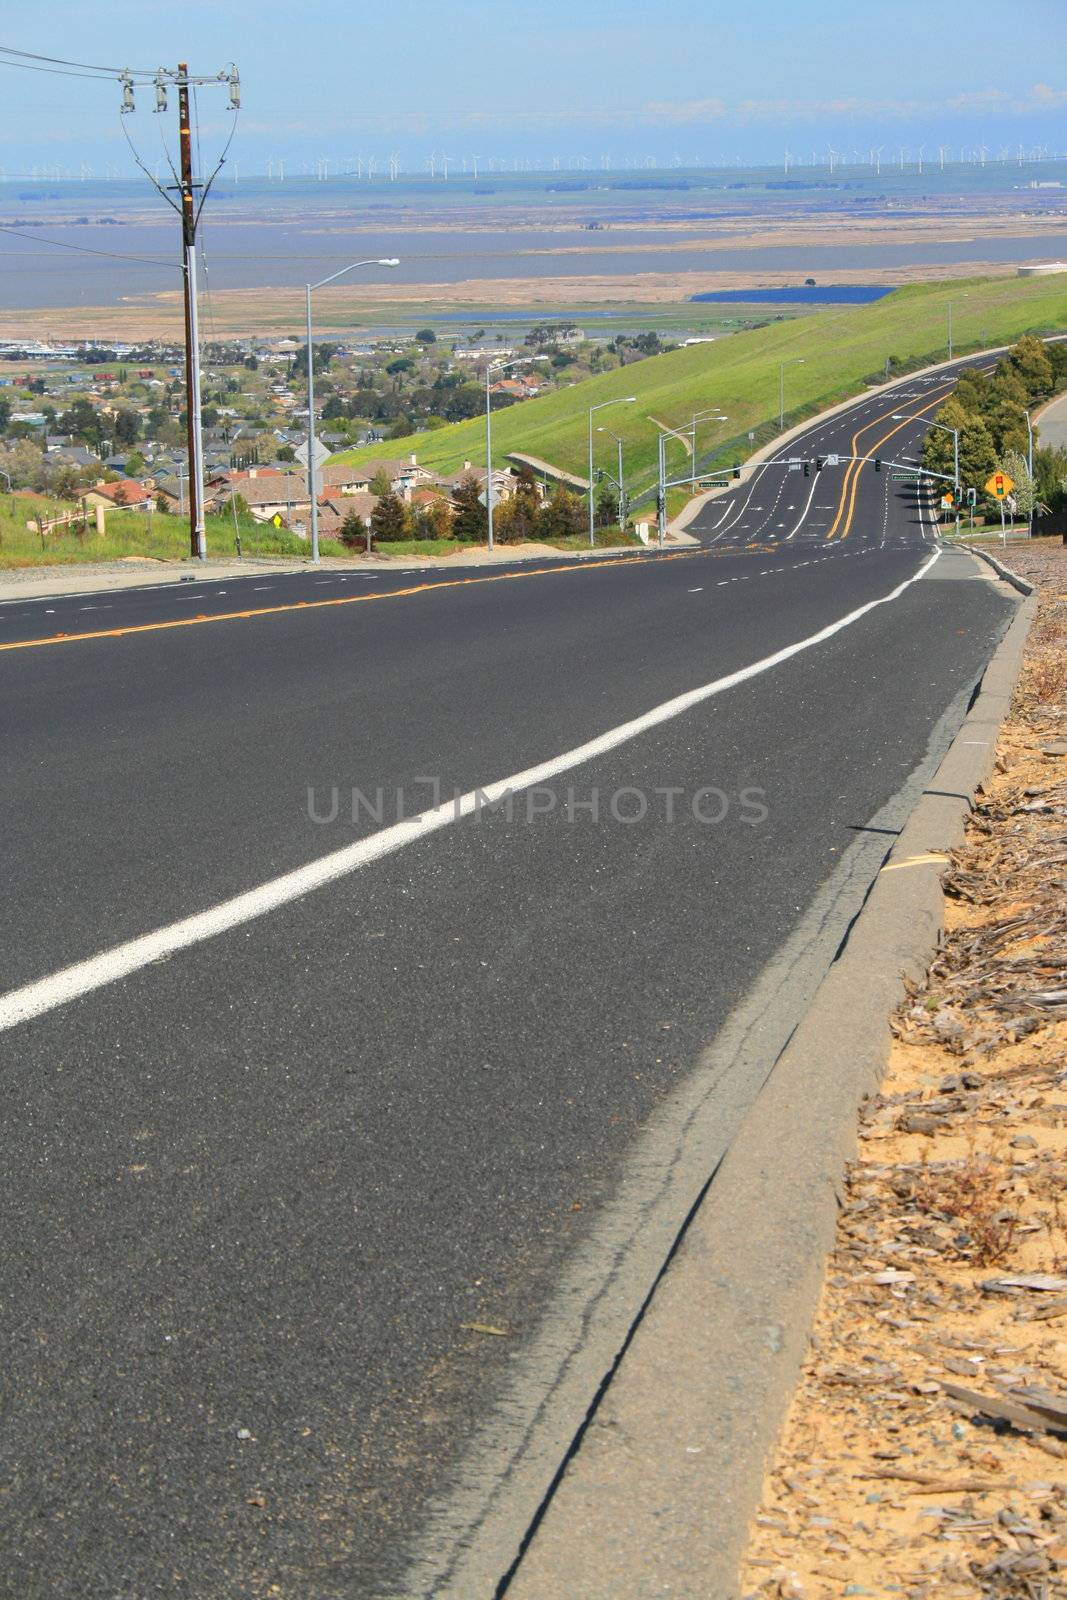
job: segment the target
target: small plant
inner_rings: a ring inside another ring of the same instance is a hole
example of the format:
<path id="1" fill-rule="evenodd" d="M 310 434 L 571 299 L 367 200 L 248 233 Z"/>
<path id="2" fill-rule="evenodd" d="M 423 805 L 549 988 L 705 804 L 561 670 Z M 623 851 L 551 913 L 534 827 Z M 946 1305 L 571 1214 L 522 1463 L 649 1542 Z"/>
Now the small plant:
<path id="1" fill-rule="evenodd" d="M 960 1231 L 954 1244 L 957 1254 L 981 1266 L 995 1265 L 1005 1260 L 1014 1244 L 1018 1219 L 1004 1206 L 1003 1194 L 1008 1182 L 1005 1167 L 990 1158 L 972 1154 L 963 1161 L 925 1169 L 917 1181 L 913 1193 L 913 1202 L 919 1211 L 959 1225 Z"/>

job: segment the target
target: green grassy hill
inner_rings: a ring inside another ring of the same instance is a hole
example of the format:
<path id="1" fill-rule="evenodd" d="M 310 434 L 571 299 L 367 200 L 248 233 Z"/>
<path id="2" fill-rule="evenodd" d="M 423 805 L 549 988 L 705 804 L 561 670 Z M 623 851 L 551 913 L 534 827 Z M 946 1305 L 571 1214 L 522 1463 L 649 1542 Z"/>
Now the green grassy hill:
<path id="1" fill-rule="evenodd" d="M 508 450 L 523 450 L 583 476 L 587 470 L 587 407 L 634 393 L 639 403 L 614 405 L 593 420 L 611 427 L 625 439 L 625 472 L 630 485 L 650 483 L 655 472 L 657 432 L 648 416 L 678 427 L 695 413 L 717 403 L 730 420 L 717 429 L 704 423 L 697 436 L 704 463 L 714 454 L 720 462 L 743 456 L 777 431 L 780 361 L 805 363 L 786 367 L 786 422 L 795 422 L 861 390 L 865 380 L 883 372 L 887 357 L 912 368 L 945 358 L 950 301 L 956 354 L 1012 341 L 1022 333 L 1067 331 L 1067 274 L 1035 279 L 980 279 L 908 286 L 870 306 L 829 310 L 795 321 L 774 324 L 655 357 L 494 413 L 493 436 L 494 461 L 502 466 Z M 484 417 L 371 447 L 343 452 L 333 459 L 349 462 L 416 452 L 420 463 L 438 471 L 459 471 L 465 461 L 484 463 Z M 616 461 L 614 441 L 595 434 L 597 462 L 610 470 Z M 683 446 L 671 446 L 672 472 L 684 471 Z"/>

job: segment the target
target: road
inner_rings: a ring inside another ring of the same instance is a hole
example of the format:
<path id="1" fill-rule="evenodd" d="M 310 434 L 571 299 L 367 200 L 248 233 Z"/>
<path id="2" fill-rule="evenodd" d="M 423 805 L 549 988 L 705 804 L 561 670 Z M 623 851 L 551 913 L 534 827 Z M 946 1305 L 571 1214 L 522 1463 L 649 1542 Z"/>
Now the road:
<path id="1" fill-rule="evenodd" d="M 844 460 L 809 476 L 772 461 L 700 516 L 700 547 L 663 556 L 397 574 L 262 577 L 0 605 L 7 889 L 0 1036 L 7 1099 L 0 1199 L 8 1257 L 0 1312 L 5 1533 L 0 1592 L 16 1596 L 366 1597 L 432 1592 L 546 1415 L 562 1437 L 580 1421 L 557 1378 L 596 1392 L 598 1327 L 635 1315 L 659 1264 L 648 1242 L 674 1234 L 710 1172 L 690 1160 L 697 1120 L 705 1148 L 725 1148 L 958 720 L 1014 605 L 964 554 L 943 552 L 911 486 Z M 887 418 L 937 404 L 944 382 L 913 381 L 814 427 L 789 455 L 914 455 L 923 426 Z M 512 805 L 486 809 L 476 791 L 518 776 Z"/>

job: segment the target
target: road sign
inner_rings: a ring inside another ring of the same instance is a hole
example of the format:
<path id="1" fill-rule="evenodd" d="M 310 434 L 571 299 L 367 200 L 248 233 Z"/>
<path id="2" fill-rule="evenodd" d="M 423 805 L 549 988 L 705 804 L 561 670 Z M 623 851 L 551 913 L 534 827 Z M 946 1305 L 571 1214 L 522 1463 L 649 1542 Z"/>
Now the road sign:
<path id="1" fill-rule="evenodd" d="M 986 492 L 1002 502 L 1015 487 L 1014 480 L 1002 472 L 995 472 L 987 481 L 985 485 Z"/>
<path id="2" fill-rule="evenodd" d="M 944 509 L 952 509 L 955 504 L 955 497 L 950 491 L 941 495 L 941 504 Z"/>
<path id="3" fill-rule="evenodd" d="M 332 452 L 316 437 L 314 455 L 314 464 L 316 468 L 322 465 Z M 308 460 L 308 450 L 307 443 L 305 442 L 295 449 L 294 454 L 297 461 L 306 468 Z"/>
<path id="4" fill-rule="evenodd" d="M 839 454 L 831 453 L 826 456 L 825 461 L 825 466 L 836 466 L 840 464 L 840 459 Z"/>
<path id="5" fill-rule="evenodd" d="M 920 476 L 918 473 L 906 472 L 896 472 L 891 475 L 893 482 L 914 484 L 920 482 Z"/>

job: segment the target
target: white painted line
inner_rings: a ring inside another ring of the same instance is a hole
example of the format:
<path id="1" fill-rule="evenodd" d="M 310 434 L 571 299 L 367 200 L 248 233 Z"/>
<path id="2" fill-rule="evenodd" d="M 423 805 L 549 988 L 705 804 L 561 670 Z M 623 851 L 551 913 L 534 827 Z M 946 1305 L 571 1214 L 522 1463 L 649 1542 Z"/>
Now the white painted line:
<path id="1" fill-rule="evenodd" d="M 699 593 L 703 592 L 702 587 L 698 587 L 687 590 L 687 592 L 691 594 Z"/>
<path id="2" fill-rule="evenodd" d="M 940 559 L 937 549 L 917 571 L 884 596 L 868 602 L 811 635 L 734 672 L 679 695 L 577 747 L 382 830 L 206 910 L 129 941 L 0 996 L 0 1031 L 61 1006 L 179 951 L 205 941 L 303 897 L 517 792 L 546 782 L 610 752 L 642 734 L 832 638 L 880 606 L 894 602 Z"/>

